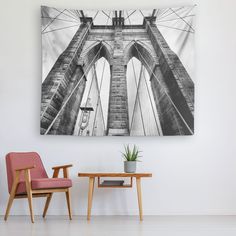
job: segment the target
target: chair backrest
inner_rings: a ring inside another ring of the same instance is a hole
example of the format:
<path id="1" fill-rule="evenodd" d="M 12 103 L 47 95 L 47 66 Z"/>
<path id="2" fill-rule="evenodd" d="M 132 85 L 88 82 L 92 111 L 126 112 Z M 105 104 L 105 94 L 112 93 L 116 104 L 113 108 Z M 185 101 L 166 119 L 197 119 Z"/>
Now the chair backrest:
<path id="1" fill-rule="evenodd" d="M 36 167 L 30 170 L 31 175 L 31 179 L 42 178 L 48 178 L 47 174 L 44 167 L 40 157 L 38 153 L 34 152 L 11 152 L 6 155 L 6 164 L 8 183 L 8 190 L 10 194 L 15 174 L 15 169 L 27 167 L 31 166 L 35 166 Z M 20 176 L 20 181 L 24 181 L 24 172 L 22 172 Z"/>

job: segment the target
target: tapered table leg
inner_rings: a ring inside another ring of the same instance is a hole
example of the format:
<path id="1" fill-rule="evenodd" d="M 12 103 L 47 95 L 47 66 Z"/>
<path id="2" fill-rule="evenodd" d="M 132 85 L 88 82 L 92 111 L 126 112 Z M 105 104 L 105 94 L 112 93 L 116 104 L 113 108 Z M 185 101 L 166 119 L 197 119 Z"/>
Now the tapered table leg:
<path id="1" fill-rule="evenodd" d="M 94 185 L 95 179 L 94 177 L 90 177 L 89 180 L 89 184 L 88 199 L 88 203 L 87 216 L 87 220 L 90 220 L 91 215 L 92 201 L 93 197 Z"/>
<path id="2" fill-rule="evenodd" d="M 137 177 L 136 176 L 136 180 L 137 194 L 138 200 L 139 210 L 139 214 L 141 222 L 143 220 L 143 216 L 142 203 L 141 187 L 141 178 Z"/>

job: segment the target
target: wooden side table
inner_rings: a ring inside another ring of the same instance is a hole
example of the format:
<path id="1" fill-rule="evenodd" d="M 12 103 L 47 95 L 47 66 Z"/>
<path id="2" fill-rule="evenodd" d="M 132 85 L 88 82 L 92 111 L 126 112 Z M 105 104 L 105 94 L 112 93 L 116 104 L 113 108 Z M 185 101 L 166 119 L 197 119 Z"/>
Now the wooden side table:
<path id="1" fill-rule="evenodd" d="M 90 220 L 91 214 L 92 201 L 93 197 L 95 178 L 99 179 L 98 180 L 98 188 L 132 188 L 133 186 L 133 178 L 136 178 L 137 196 L 138 197 L 139 213 L 140 219 L 142 222 L 143 218 L 142 202 L 141 187 L 141 178 L 144 177 L 152 177 L 152 173 L 78 173 L 79 178 L 80 177 L 88 177 L 89 179 L 89 183 L 88 200 L 87 219 L 88 220 Z M 102 178 L 103 177 L 108 177 L 112 178 L 117 177 L 122 177 L 122 178 L 126 177 L 130 178 L 130 183 L 128 184 L 123 185 L 119 186 L 116 185 L 112 186 L 105 186 L 100 183 L 100 178 Z"/>

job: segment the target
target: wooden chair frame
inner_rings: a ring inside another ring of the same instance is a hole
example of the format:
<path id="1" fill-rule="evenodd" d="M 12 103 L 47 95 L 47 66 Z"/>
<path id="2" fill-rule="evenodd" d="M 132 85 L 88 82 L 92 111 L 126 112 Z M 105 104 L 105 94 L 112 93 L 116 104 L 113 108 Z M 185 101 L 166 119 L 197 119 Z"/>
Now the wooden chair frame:
<path id="1" fill-rule="evenodd" d="M 35 197 L 47 197 L 43 213 L 43 217 L 45 218 L 53 193 L 60 192 L 65 192 L 68 210 L 70 221 L 72 218 L 71 207 L 70 192 L 70 188 L 63 188 L 43 189 L 33 190 L 31 186 L 31 179 L 30 170 L 36 167 L 34 166 L 30 166 L 28 167 L 20 168 L 15 170 L 15 174 L 8 202 L 4 219 L 6 221 L 8 217 L 12 204 L 14 199 L 27 198 L 28 198 L 29 209 L 30 209 L 31 222 L 34 223 L 34 218 L 33 207 L 32 198 Z M 62 169 L 63 171 L 63 177 L 65 178 L 69 178 L 69 171 L 68 169 L 73 166 L 71 165 L 64 165 L 60 166 L 56 166 L 52 168 L 54 170 L 53 177 L 54 178 L 58 178 L 60 170 Z M 16 194 L 20 178 L 20 174 L 24 171 L 24 177 L 26 185 L 26 194 Z"/>

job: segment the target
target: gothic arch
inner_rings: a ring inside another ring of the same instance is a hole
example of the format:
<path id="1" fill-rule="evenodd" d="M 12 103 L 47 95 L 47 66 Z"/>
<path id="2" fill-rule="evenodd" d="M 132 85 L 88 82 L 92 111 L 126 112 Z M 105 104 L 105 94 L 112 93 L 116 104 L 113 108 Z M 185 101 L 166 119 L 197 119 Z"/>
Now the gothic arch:
<path id="1" fill-rule="evenodd" d="M 169 70 L 169 66 L 165 59 L 159 57 L 155 54 L 155 50 L 151 51 L 148 46 L 141 42 L 133 41 L 125 47 L 125 57 L 126 65 L 128 64 L 129 60 L 133 57 L 137 58 L 144 66 L 148 72 L 150 76 L 150 80 L 151 84 L 152 92 L 158 113 L 160 119 L 162 130 L 165 135 L 182 134 L 189 134 L 189 127 L 185 127 L 190 124 L 191 129 L 193 124 L 193 116 L 189 111 L 186 105 L 186 101 L 183 97 L 181 90 L 176 81 L 172 75 L 173 71 Z"/>
<path id="2" fill-rule="evenodd" d="M 87 50 L 86 48 L 85 48 L 80 55 L 78 64 L 82 65 L 84 68 L 85 73 L 87 74 L 87 73 L 90 69 L 100 58 L 104 57 L 108 62 L 111 66 L 112 58 L 112 49 L 109 44 L 108 44 L 103 41 L 99 41 L 92 46 L 88 46 Z"/>
<path id="3" fill-rule="evenodd" d="M 144 65 L 148 72 L 151 77 L 152 71 L 152 70 L 157 63 L 157 62 L 155 59 L 155 54 L 151 52 L 151 50 L 144 44 L 136 41 L 132 41 L 125 47 L 124 52 L 125 60 L 125 64 L 127 65 L 132 57 L 134 57 L 136 58 Z"/>

